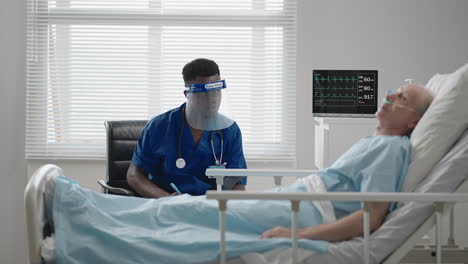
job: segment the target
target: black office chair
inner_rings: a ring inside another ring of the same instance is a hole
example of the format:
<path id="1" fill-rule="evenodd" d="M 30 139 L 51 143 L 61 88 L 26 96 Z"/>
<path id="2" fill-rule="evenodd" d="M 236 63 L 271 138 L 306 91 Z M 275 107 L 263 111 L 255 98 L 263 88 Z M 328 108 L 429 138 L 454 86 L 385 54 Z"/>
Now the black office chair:
<path id="1" fill-rule="evenodd" d="M 133 153 L 141 133 L 148 120 L 127 120 L 123 121 L 105 121 L 107 144 L 107 178 L 105 182 L 103 179 L 97 181 L 102 186 L 103 192 L 113 194 L 132 196 L 140 196 L 128 184 L 126 174 L 132 159 Z"/>

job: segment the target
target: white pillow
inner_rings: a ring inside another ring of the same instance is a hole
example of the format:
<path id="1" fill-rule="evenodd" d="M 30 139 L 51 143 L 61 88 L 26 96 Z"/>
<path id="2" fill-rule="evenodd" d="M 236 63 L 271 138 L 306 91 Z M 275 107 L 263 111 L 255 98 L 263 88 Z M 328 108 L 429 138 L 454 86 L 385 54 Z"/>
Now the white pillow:
<path id="1" fill-rule="evenodd" d="M 450 74 L 436 75 L 428 82 L 427 87 L 435 96 L 431 105 L 412 133 L 411 140 L 412 148 L 411 161 L 408 169 L 408 173 L 402 189 L 405 192 L 410 192 L 414 190 L 417 184 L 423 180 L 438 161 L 445 155 L 462 133 L 468 126 L 468 63 L 455 72 Z"/>
<path id="2" fill-rule="evenodd" d="M 414 202 L 399 203 L 401 206 L 387 216 L 384 224 L 372 234 L 370 244 L 372 245 L 371 252 L 379 262 L 403 243 L 409 236 L 413 234 L 420 225 L 434 212 L 432 204 L 428 203 Z M 454 193 L 463 184 L 467 181 L 468 175 L 468 139 L 468 130 L 466 130 L 451 149 L 436 165 L 423 182 L 419 183 L 416 192 L 428 193 L 439 192 Z"/>
<path id="3" fill-rule="evenodd" d="M 426 85 L 425 87 L 429 90 L 434 97 L 436 97 L 441 90 L 445 90 L 442 88 L 446 86 L 445 85 L 450 78 L 451 74 L 437 74 L 433 76 Z"/>

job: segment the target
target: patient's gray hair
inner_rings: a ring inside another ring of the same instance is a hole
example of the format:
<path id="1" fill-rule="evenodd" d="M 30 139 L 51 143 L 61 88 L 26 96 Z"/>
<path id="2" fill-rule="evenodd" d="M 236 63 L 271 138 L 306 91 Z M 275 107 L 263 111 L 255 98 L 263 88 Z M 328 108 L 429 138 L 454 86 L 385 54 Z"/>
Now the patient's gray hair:
<path id="1" fill-rule="evenodd" d="M 415 107 L 416 112 L 420 114 L 420 118 L 421 118 L 429 107 L 433 100 L 433 96 L 431 92 L 431 91 L 424 87 L 419 85 L 409 84 L 409 86 L 413 86 L 421 91 L 421 97 L 418 97 L 417 100 Z M 410 137 L 414 129 L 409 129 L 406 135 Z"/>
<path id="2" fill-rule="evenodd" d="M 424 114 L 429 107 L 433 100 L 433 96 L 431 92 L 426 88 L 422 86 L 416 85 L 415 85 L 417 88 L 422 90 L 421 97 L 418 98 L 418 101 L 416 106 L 415 109 L 421 116 Z"/>

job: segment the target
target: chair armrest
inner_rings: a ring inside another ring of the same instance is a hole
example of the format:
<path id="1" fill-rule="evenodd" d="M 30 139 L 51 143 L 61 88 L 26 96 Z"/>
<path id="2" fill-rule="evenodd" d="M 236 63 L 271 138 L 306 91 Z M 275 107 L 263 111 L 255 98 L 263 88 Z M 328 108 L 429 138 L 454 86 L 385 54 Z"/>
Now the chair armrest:
<path id="1" fill-rule="evenodd" d="M 123 188 L 121 188 L 113 187 L 107 184 L 104 180 L 101 179 L 97 181 L 99 185 L 101 185 L 104 190 L 110 191 L 113 193 L 129 196 L 135 196 L 135 193 L 127 189 Z"/>

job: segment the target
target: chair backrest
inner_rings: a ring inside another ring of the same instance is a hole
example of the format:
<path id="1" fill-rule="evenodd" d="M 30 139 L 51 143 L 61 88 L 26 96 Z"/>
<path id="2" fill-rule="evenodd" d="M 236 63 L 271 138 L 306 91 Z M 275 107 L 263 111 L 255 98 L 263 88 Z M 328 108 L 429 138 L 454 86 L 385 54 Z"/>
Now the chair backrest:
<path id="1" fill-rule="evenodd" d="M 134 150 L 136 146 L 141 133 L 148 120 L 126 120 L 124 121 L 105 121 L 107 140 L 107 184 L 113 187 L 124 188 L 134 191 L 128 184 L 126 176 L 128 168 L 131 162 Z"/>

